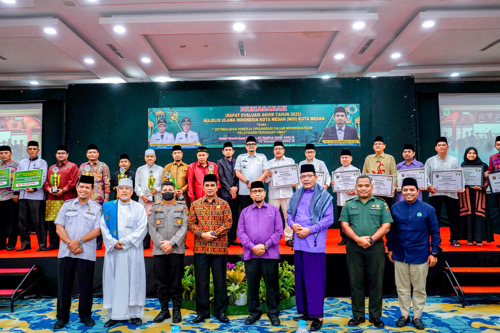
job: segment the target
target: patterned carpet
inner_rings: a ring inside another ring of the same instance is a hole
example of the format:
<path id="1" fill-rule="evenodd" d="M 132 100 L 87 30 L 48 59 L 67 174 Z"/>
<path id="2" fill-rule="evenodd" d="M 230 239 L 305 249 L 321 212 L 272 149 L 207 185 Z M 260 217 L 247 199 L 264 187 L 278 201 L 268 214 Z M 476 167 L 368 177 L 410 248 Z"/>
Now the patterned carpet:
<path id="1" fill-rule="evenodd" d="M 426 332 L 458 332 L 462 333 L 475 332 L 500 332 L 500 297 L 476 298 L 469 298 L 465 309 L 461 308 L 457 299 L 453 297 L 429 297 L 422 320 L 427 327 Z M 52 332 L 56 313 L 55 309 L 56 303 L 55 299 L 31 299 L 16 302 L 15 313 L 10 313 L 9 303 L 5 300 L 0 300 L 0 324 L 1 332 Z M 367 322 L 355 328 L 348 327 L 347 322 L 351 315 L 350 299 L 346 298 L 328 298 L 325 303 L 325 323 L 321 332 L 420 332 L 410 325 L 402 329 L 395 328 L 395 322 L 400 315 L 397 300 L 392 298 L 384 299 L 382 318 L 386 324 L 386 330 L 375 329 L 372 325 Z M 138 328 L 126 321 L 108 330 L 102 326 L 107 319 L 106 312 L 102 310 L 102 299 L 94 298 L 93 317 L 97 325 L 89 329 L 79 322 L 77 312 L 77 301 L 73 302 L 70 323 L 61 332 L 170 332 L 172 323 L 170 319 L 160 324 L 153 323 L 153 319 L 159 311 L 159 305 L 155 299 L 148 299 L 146 306 L 146 315 L 142 318 L 144 323 Z M 291 319 L 296 313 L 294 307 L 281 313 L 282 326 L 276 327 L 271 326 L 265 315 L 254 325 L 247 327 L 244 323 L 246 316 L 231 316 L 229 324 L 222 324 L 213 318 L 202 324 L 191 324 L 190 320 L 196 315 L 192 311 L 182 310 L 184 321 L 181 325 L 181 332 L 244 332 L 248 333 L 267 332 L 295 332 L 298 323 Z"/>

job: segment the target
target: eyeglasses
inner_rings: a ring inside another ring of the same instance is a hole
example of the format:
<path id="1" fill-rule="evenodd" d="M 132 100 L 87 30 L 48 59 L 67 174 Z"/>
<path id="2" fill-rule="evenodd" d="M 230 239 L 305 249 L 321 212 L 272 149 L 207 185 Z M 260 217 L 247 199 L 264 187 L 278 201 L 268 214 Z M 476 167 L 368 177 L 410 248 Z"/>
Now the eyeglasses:
<path id="1" fill-rule="evenodd" d="M 68 153 L 64 152 L 56 152 L 57 155 L 65 155 Z"/>
<path id="2" fill-rule="evenodd" d="M 257 190 L 252 190 L 251 193 L 254 194 L 261 194 L 265 192 L 265 191 L 264 189 L 261 189 Z"/>
<path id="3" fill-rule="evenodd" d="M 257 144 L 255 143 L 247 143 L 246 146 L 254 146 Z"/>
<path id="4" fill-rule="evenodd" d="M 285 149 L 282 148 L 274 148 L 274 151 L 281 151 Z"/>
<path id="5" fill-rule="evenodd" d="M 315 175 L 313 174 L 302 174 L 301 176 L 300 174 L 300 179 L 306 179 L 315 177 Z"/>

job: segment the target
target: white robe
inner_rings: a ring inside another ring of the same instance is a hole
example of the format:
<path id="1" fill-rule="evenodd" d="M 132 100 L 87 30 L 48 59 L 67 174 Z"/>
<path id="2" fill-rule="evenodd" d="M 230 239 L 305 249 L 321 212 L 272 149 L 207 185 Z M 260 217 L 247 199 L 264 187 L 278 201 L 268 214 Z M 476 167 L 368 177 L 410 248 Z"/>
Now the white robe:
<path id="1" fill-rule="evenodd" d="M 146 296 L 146 276 L 143 252 L 143 240 L 147 231 L 147 216 L 143 206 L 134 201 L 124 204 L 119 200 L 118 207 L 118 231 L 119 241 L 124 243 L 123 250 L 116 250 L 114 247 L 117 241 L 111 234 L 106 225 L 104 217 L 101 218 L 101 231 L 106 249 L 103 272 L 103 308 L 108 310 L 108 318 L 114 320 L 125 320 L 133 318 L 139 318 L 143 316 Z"/>

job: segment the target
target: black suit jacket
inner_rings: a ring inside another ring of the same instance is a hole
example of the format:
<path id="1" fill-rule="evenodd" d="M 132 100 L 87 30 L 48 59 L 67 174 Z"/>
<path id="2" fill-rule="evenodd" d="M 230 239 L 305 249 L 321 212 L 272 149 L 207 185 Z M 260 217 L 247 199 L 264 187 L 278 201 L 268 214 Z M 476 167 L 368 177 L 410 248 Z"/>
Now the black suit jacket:
<path id="1" fill-rule="evenodd" d="M 239 181 L 235 173 L 234 166 L 236 161 L 233 157 L 233 169 L 231 169 L 231 165 L 229 161 L 224 157 L 224 158 L 217 160 L 216 163 L 218 167 L 219 179 L 221 186 L 218 192 L 218 197 L 225 199 L 230 199 L 231 195 L 229 192 L 231 187 L 238 187 Z"/>
<path id="2" fill-rule="evenodd" d="M 343 140 L 359 140 L 357 132 L 355 128 L 351 126 L 345 125 L 344 133 L 344 137 Z M 336 126 L 332 126 L 327 128 L 326 128 L 323 133 L 322 140 L 338 140 L 336 128 Z"/>

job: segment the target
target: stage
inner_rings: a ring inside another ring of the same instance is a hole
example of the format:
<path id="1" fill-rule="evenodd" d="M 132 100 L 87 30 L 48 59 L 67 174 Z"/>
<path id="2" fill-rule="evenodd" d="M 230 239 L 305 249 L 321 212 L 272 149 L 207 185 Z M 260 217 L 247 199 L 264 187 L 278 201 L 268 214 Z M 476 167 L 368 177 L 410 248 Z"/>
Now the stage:
<path id="1" fill-rule="evenodd" d="M 495 235 L 495 242 L 489 243 L 484 243 L 484 246 L 467 246 L 465 241 L 461 241 L 462 247 L 452 247 L 449 242 L 449 228 L 443 227 L 441 231 L 442 243 L 441 247 L 443 251 L 440 255 L 438 265 L 429 271 L 428 290 L 428 295 L 447 295 L 450 291 L 445 282 L 441 266 L 446 259 L 452 266 L 500 266 L 500 248 L 495 246 L 500 243 L 500 235 Z M 36 263 L 40 266 L 42 278 L 42 296 L 55 296 L 57 292 L 57 260 L 58 250 L 41 252 L 35 251 L 38 247 L 36 236 L 32 235 L 32 249 L 20 252 L 0 250 L 0 267 L 27 267 Z M 345 246 L 336 245 L 341 241 L 339 229 L 329 229 L 326 247 L 327 280 L 326 297 L 350 296 L 350 288 L 346 263 Z M 393 269 L 393 264 L 386 260 L 384 283 L 384 296 L 396 296 Z M 95 296 L 102 295 L 102 268 L 105 249 L 97 251 L 97 257 L 94 280 Z M 148 284 L 147 290 L 148 296 L 155 296 L 155 289 L 153 277 L 153 271 L 152 249 L 144 250 Z M 280 243 L 281 259 L 293 263 L 293 249 L 286 246 L 283 237 Z M 193 263 L 193 249 L 194 237 L 189 231 L 186 242 L 189 248 L 186 252 L 185 265 Z M 243 251 L 242 247 L 230 246 L 229 251 L 228 261 L 235 262 L 239 260 Z M 16 248 L 20 247 L 19 242 Z"/>

